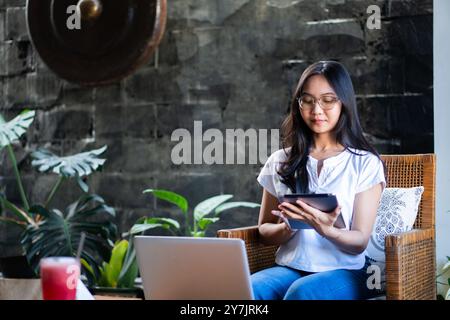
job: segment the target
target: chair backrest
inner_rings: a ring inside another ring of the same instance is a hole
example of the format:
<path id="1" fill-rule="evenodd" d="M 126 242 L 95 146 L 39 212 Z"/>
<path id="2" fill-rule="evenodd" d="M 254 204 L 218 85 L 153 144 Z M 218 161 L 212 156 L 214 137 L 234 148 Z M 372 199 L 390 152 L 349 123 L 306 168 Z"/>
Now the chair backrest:
<path id="1" fill-rule="evenodd" d="M 423 186 L 424 190 L 419 207 L 418 214 L 415 222 L 414 227 L 419 229 L 428 228 L 435 229 L 435 167 L 435 154 L 416 154 L 412 155 L 381 155 L 382 160 L 385 162 L 387 171 L 386 177 L 387 181 L 387 187 L 399 187 L 404 188 L 408 187 Z"/>

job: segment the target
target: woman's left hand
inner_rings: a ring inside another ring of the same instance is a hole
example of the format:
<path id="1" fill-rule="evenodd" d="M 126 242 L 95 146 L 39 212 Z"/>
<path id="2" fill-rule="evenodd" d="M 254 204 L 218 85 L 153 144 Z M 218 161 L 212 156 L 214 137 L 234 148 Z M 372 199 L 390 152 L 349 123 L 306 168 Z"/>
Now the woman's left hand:
<path id="1" fill-rule="evenodd" d="M 334 211 L 330 213 L 323 212 L 317 209 L 312 207 L 300 200 L 297 200 L 296 202 L 298 206 L 287 202 L 282 202 L 279 206 L 280 211 L 288 217 L 297 220 L 302 221 L 307 223 L 317 231 L 321 235 L 325 237 L 331 237 L 335 236 L 337 229 L 333 226 L 341 212 L 341 206 L 338 205 Z"/>

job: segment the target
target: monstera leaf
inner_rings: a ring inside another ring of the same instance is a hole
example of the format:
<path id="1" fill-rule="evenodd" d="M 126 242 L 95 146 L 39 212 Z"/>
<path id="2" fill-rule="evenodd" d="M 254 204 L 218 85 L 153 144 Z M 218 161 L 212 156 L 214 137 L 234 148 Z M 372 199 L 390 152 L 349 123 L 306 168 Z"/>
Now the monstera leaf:
<path id="1" fill-rule="evenodd" d="M 26 131 L 33 121 L 35 115 L 35 111 L 26 110 L 7 123 L 0 114 L 0 148 L 2 148 L 9 145 L 16 140 L 18 140 Z"/>
<path id="2" fill-rule="evenodd" d="M 107 149 L 107 145 L 102 148 L 85 152 L 70 156 L 62 157 L 57 156 L 45 149 L 40 149 L 32 153 L 32 157 L 36 160 L 32 160 L 32 166 L 37 167 L 40 172 L 48 172 L 50 171 L 64 177 L 81 177 L 89 175 L 103 166 L 103 165 L 106 160 L 97 157 Z"/>
<path id="3" fill-rule="evenodd" d="M 114 244 L 113 242 L 117 235 L 117 228 L 115 224 L 108 219 L 104 219 L 100 220 L 97 216 L 101 213 L 106 213 L 111 217 L 116 216 L 113 208 L 107 206 L 102 198 L 96 195 L 88 195 L 84 194 L 79 200 L 67 207 L 64 213 L 55 209 L 49 210 L 41 206 L 34 206 L 29 209 L 34 214 L 39 214 L 43 219 L 35 226 L 29 225 L 23 234 L 21 241 L 24 247 L 29 263 L 37 273 L 40 259 L 50 256 L 75 256 L 82 233 L 86 233 L 86 238 L 84 243 L 84 247 L 81 258 L 85 260 L 93 271 L 96 277 L 100 276 L 99 266 L 101 265 L 100 257 L 105 261 L 109 260 L 112 248 Z"/>

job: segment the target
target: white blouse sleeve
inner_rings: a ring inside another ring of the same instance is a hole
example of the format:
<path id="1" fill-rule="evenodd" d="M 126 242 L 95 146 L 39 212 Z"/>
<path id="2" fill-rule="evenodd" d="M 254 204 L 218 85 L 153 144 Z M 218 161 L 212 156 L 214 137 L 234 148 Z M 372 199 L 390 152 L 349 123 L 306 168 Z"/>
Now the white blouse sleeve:
<path id="1" fill-rule="evenodd" d="M 369 153 L 369 154 L 362 157 L 367 158 L 362 161 L 362 166 L 361 166 L 356 189 L 356 194 L 367 190 L 379 183 L 382 183 L 382 188 L 385 189 L 386 183 L 384 173 L 383 164 L 381 160 L 373 154 Z"/>
<path id="2" fill-rule="evenodd" d="M 267 190 L 271 194 L 277 198 L 277 186 L 280 182 L 280 178 L 277 172 L 279 166 L 279 162 L 276 152 L 269 157 L 257 178 L 257 180 L 263 188 Z"/>

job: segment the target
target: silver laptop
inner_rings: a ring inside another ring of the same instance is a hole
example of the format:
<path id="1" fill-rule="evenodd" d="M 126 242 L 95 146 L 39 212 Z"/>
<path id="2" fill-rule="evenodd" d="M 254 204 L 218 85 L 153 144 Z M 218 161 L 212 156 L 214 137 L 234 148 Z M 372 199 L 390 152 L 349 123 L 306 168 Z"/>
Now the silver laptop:
<path id="1" fill-rule="evenodd" d="M 239 239 L 178 237 L 144 236 L 136 236 L 134 241 L 140 273 L 143 283 L 145 298 L 149 300 L 253 300 L 253 293 L 250 279 L 250 275 L 244 241 Z"/>

